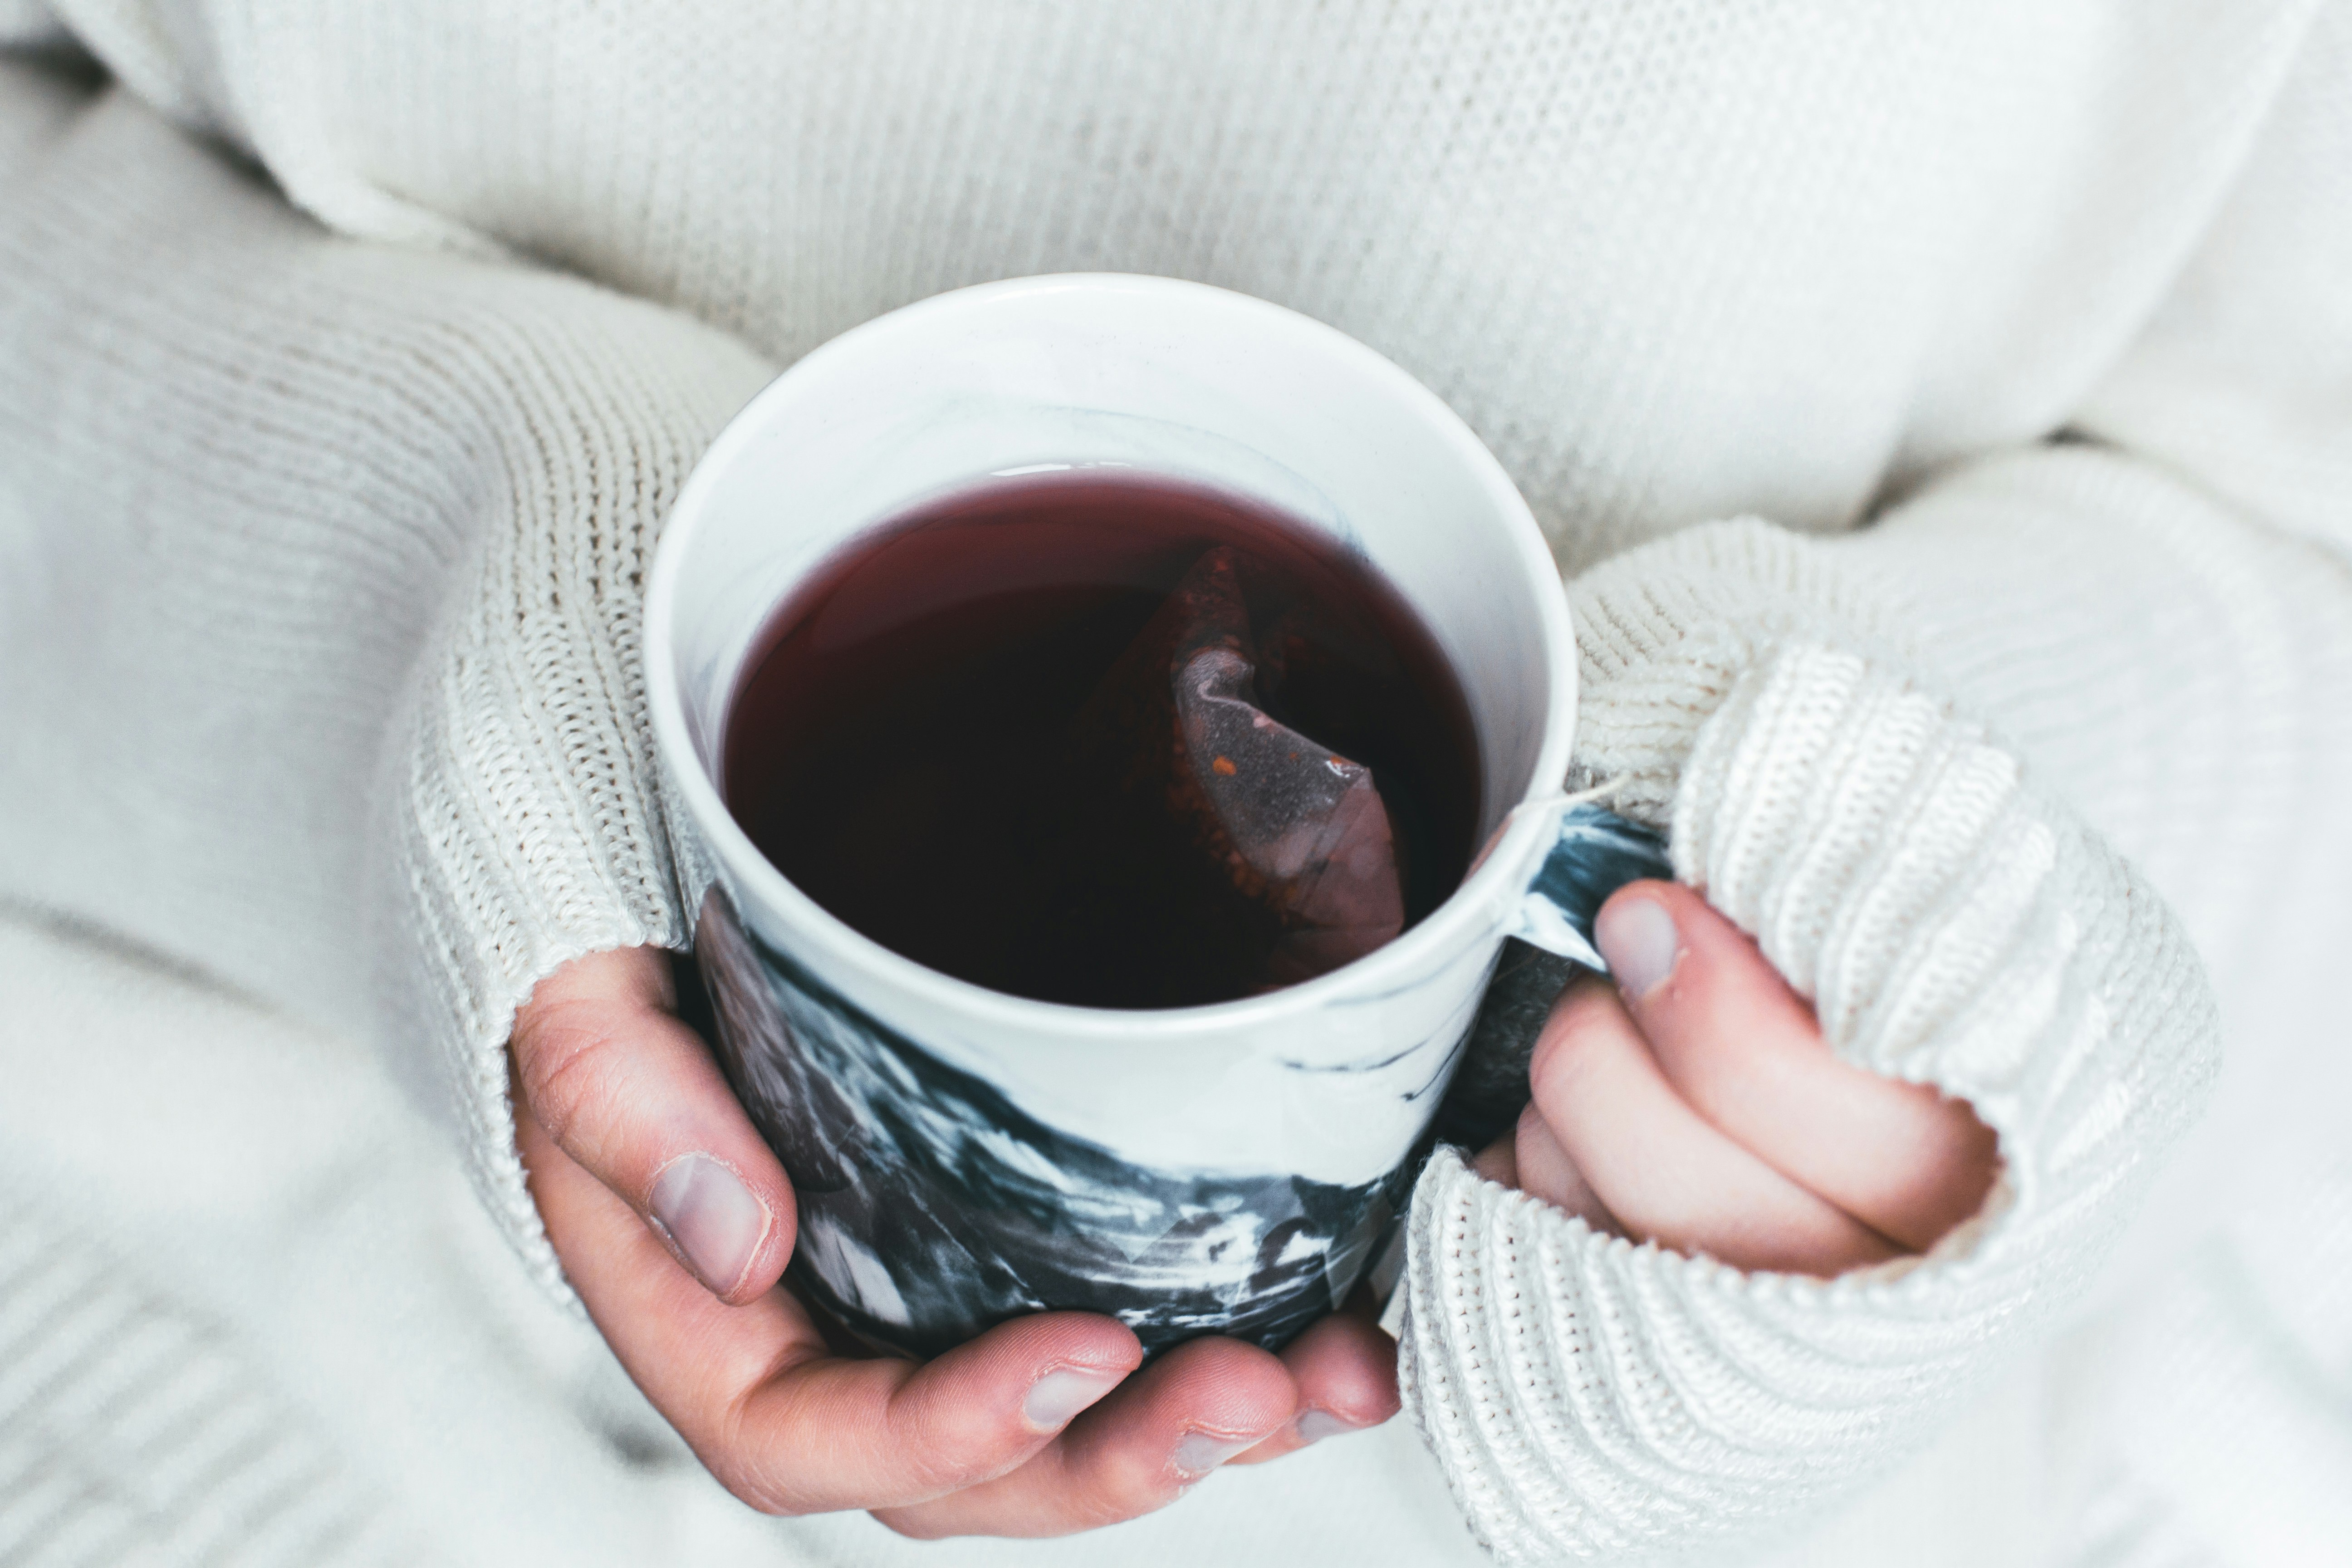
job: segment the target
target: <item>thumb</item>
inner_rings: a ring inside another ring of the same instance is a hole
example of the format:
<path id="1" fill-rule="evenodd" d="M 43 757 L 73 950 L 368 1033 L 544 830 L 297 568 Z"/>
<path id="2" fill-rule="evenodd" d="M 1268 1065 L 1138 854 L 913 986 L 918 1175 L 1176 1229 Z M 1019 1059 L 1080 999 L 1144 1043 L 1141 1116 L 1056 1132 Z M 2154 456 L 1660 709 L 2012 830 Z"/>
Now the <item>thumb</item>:
<path id="1" fill-rule="evenodd" d="M 642 947 L 583 956 L 543 980 L 517 1016 L 509 1045 L 515 1087 L 527 1110 L 561 1149 L 644 1218 L 687 1269 L 717 1297 L 740 1306 L 773 1288 L 792 1253 L 795 1229 L 793 1191 L 785 1173 L 729 1089 L 704 1041 L 678 1018 L 668 956 L 658 948 Z"/>
<path id="2" fill-rule="evenodd" d="M 1796 994 L 1748 937 L 1691 889 L 1667 882 L 1642 882 L 1621 890 L 1600 910 L 1595 935 L 1666 1080 L 1705 1120 L 1778 1171 L 1878 1232 L 1915 1251 L 1924 1251 L 1980 1208 L 2000 1170 L 1998 1139 L 1968 1105 L 1925 1084 L 1904 1082 L 1839 1058 L 1825 1042 L 1811 1005 Z"/>

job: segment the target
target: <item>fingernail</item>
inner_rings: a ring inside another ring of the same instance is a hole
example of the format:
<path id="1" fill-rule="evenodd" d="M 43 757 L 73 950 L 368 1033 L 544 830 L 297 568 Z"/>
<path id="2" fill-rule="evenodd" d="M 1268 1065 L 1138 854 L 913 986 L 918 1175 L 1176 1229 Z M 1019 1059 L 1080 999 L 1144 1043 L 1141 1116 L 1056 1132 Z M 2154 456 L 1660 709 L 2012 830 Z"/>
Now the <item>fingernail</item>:
<path id="1" fill-rule="evenodd" d="M 1647 897 L 1611 902 L 1601 912 L 1595 928 L 1595 943 L 1622 989 L 1636 1000 L 1646 996 L 1669 977 L 1678 955 L 1678 934 L 1672 916 L 1661 903 Z"/>
<path id="2" fill-rule="evenodd" d="M 1330 1436 L 1356 1431 L 1358 1427 L 1330 1413 L 1320 1409 L 1310 1409 L 1297 1418 L 1296 1428 L 1303 1445 L 1310 1445 Z"/>
<path id="3" fill-rule="evenodd" d="M 1034 1428 L 1045 1431 L 1056 1431 L 1118 1385 L 1122 1374 L 1076 1368 L 1064 1368 L 1048 1373 L 1033 1385 L 1024 1401 L 1024 1416 Z"/>
<path id="4" fill-rule="evenodd" d="M 1228 1459 L 1255 1445 L 1262 1438 L 1254 1436 L 1238 1438 L 1214 1433 L 1196 1431 L 1186 1435 L 1174 1450 L 1171 1459 L 1174 1469 L 1188 1477 L 1198 1477 L 1214 1469 Z"/>
<path id="5" fill-rule="evenodd" d="M 709 1290 L 723 1297 L 741 1280 L 772 1219 L 768 1210 L 729 1167 L 703 1153 L 691 1153 L 674 1160 L 658 1173 L 648 1199 L 652 1223 Z"/>

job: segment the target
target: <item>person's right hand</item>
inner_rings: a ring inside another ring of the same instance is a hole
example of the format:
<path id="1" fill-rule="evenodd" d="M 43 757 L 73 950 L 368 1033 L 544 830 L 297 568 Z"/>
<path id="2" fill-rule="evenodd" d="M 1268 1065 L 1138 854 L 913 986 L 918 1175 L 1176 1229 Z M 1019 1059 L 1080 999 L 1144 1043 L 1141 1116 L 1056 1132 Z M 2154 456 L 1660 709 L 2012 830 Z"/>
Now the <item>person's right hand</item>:
<path id="1" fill-rule="evenodd" d="M 543 981 L 518 1016 L 509 1048 L 518 1141 L 534 1198 L 572 1283 L 629 1374 L 730 1492 L 763 1512 L 795 1514 L 859 1507 L 908 1535 L 1065 1533 L 1125 1520 L 1165 1505 L 1223 1461 L 1276 1457 L 1325 1436 L 1381 1423 L 1397 1409 L 1393 1346 L 1361 1309 L 1323 1320 L 1277 1356 L 1232 1339 L 1197 1339 L 1169 1352 L 1143 1372 L 1136 1337 L 1110 1317 L 1057 1311 L 1013 1321 L 928 1363 L 835 1356 L 803 1305 L 778 1282 L 794 1245 L 795 1210 L 790 1181 L 726 1086 L 703 1041 L 677 1017 L 667 955 L 646 947 L 583 957 Z"/>

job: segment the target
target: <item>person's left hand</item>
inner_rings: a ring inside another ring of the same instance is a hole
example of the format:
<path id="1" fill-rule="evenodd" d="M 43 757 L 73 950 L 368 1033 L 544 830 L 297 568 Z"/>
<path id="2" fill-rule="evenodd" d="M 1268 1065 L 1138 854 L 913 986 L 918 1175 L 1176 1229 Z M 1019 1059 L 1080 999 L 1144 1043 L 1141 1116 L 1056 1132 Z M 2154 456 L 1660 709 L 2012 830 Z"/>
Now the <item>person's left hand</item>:
<path id="1" fill-rule="evenodd" d="M 1517 1126 L 1474 1162 L 1482 1175 L 1543 1198 L 1602 1230 L 1708 1257 L 1738 1268 L 1826 1277 L 1925 1249 L 1980 1208 L 2000 1165 L 1995 1136 L 1964 1102 L 1840 1062 L 1824 1041 L 1812 1013 L 1745 935 L 1688 888 L 1646 880 L 1620 890 L 1601 910 L 1594 935 L 1617 984 L 1593 976 L 1570 984 L 1555 1005 L 1530 1062 L 1531 1101 Z"/>

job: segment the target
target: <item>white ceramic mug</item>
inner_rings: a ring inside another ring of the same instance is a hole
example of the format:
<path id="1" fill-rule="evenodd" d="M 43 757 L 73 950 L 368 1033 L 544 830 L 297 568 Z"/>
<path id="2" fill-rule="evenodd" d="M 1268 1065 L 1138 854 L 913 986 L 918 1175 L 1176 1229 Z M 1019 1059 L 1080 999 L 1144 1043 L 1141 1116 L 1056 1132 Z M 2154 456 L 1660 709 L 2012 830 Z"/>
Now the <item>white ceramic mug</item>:
<path id="1" fill-rule="evenodd" d="M 1503 939 L 1513 933 L 1593 963 L 1589 921 L 1608 890 L 1666 867 L 1654 837 L 1561 796 L 1576 714 L 1576 651 L 1556 568 L 1524 503 L 1494 458 L 1440 400 L 1384 358 L 1331 328 L 1264 301 L 1193 283 L 1127 275 L 1066 275 L 989 284 L 932 298 L 864 324 L 803 358 L 755 398 L 716 440 L 683 489 L 657 552 L 645 620 L 649 704 L 677 828 L 715 873 L 697 945 L 717 1006 L 719 1058 L 797 1187 L 796 1285 L 871 1342 L 928 1354 L 1022 1311 L 1073 1307 L 1118 1314 L 1153 1349 L 1212 1331 L 1278 1344 L 1344 1299 L 1392 1229 Z M 726 719 L 744 665 L 776 608 L 814 569 L 876 524 L 990 478 L 1117 464 L 1256 498 L 1361 552 L 1429 626 L 1465 688 L 1480 750 L 1482 862 L 1437 910 L 1382 949 L 1316 980 L 1240 1001 L 1156 1012 L 1088 1009 L 1011 997 L 926 969 L 852 931 L 790 884 L 748 839 L 720 796 Z"/>

